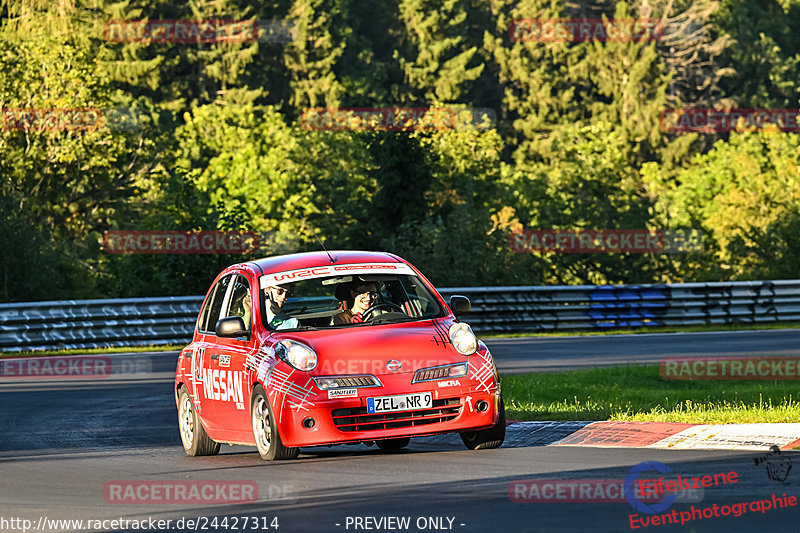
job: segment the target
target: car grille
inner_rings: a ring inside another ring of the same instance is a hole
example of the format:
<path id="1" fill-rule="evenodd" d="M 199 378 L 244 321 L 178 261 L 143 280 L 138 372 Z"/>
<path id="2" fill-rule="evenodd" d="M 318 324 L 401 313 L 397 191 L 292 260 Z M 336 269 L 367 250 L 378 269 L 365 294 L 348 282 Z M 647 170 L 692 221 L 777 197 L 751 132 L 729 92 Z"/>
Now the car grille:
<path id="1" fill-rule="evenodd" d="M 369 414 L 366 407 L 336 409 L 332 411 L 333 422 L 339 430 L 347 432 L 354 431 L 364 431 L 412 427 L 449 421 L 455 418 L 460 412 L 461 404 L 458 398 L 434 400 L 431 408 L 408 411 L 373 414 Z"/>
<path id="2" fill-rule="evenodd" d="M 363 387 L 376 386 L 375 378 L 371 376 L 355 376 L 353 377 L 347 377 L 335 378 L 340 382 L 342 387 Z"/>
<path id="3" fill-rule="evenodd" d="M 366 387 L 373 387 L 380 386 L 380 382 L 373 375 L 363 375 L 359 376 L 322 376 L 314 378 L 318 385 L 319 386 L 321 381 L 333 381 L 337 384 L 339 388 Z M 319 387 L 328 390 L 332 390 L 326 387 Z"/>

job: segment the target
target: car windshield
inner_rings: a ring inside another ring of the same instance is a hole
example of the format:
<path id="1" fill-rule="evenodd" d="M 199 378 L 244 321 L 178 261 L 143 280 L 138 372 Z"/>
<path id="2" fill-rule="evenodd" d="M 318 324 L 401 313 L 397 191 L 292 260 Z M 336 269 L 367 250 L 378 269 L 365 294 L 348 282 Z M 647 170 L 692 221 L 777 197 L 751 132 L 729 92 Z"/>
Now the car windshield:
<path id="1" fill-rule="evenodd" d="M 445 316 L 443 307 L 417 276 L 408 274 L 355 274 L 319 277 L 288 283 L 278 283 L 274 281 L 275 276 L 263 276 L 261 282 L 261 297 L 263 308 L 271 311 L 262 313 L 264 326 L 271 329 L 292 330 L 367 327 L 381 324 L 407 322 L 441 317 Z M 270 298 L 280 301 L 284 290 L 288 290 L 280 308 Z M 280 320 L 274 321 L 276 315 Z"/>

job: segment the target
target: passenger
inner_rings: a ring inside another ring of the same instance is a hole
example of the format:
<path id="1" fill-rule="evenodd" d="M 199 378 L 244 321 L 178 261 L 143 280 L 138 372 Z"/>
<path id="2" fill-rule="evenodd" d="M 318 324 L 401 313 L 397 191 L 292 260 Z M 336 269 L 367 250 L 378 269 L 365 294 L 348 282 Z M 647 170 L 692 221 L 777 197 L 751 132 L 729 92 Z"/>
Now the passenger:
<path id="1" fill-rule="evenodd" d="M 252 311 L 251 300 L 249 291 L 245 293 L 245 294 L 241 301 L 241 307 L 242 317 L 248 332 L 251 330 L 251 321 Z"/>
<path id="2" fill-rule="evenodd" d="M 363 313 L 368 309 L 374 305 L 378 294 L 377 289 L 377 284 L 373 282 L 367 282 L 355 281 L 350 286 L 349 293 L 353 301 L 353 307 L 349 310 L 345 310 L 333 317 L 333 325 L 343 325 L 363 322 Z"/>
<path id="3" fill-rule="evenodd" d="M 293 318 L 283 311 L 283 307 L 286 301 L 291 294 L 293 288 L 291 284 L 287 284 L 283 286 L 278 285 L 265 288 L 266 300 L 266 311 L 267 323 L 271 329 L 279 330 L 286 329 L 291 329 L 299 327 L 299 322 L 297 318 Z"/>

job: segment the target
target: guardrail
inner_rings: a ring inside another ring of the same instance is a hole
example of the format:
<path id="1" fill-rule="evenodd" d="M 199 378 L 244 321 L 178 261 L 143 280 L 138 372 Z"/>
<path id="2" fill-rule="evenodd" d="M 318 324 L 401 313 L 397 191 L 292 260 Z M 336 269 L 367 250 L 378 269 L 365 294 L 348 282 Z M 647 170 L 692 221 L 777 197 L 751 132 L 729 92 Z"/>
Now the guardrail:
<path id="1" fill-rule="evenodd" d="M 77 349 L 113 346 L 155 345 L 178 343 L 188 343 L 204 296 L 183 297 L 50 301 L 0 304 L 0 351 L 6 352 L 51 349 Z"/>
<path id="2" fill-rule="evenodd" d="M 465 315 L 463 319 L 482 331 L 551 331 L 575 329 L 598 329 L 642 327 L 739 324 L 795 321 L 800 320 L 800 280 L 768 281 L 588 286 L 561 286 L 454 288 L 442 289 L 441 294 L 465 294 L 472 302 L 472 313 Z"/>
<path id="3" fill-rule="evenodd" d="M 472 303 L 472 311 L 462 317 L 479 332 L 528 331 L 547 331 L 711 324 L 745 324 L 800 320 L 800 280 L 588 286 L 459 287 L 439 289 L 446 301 L 453 293 L 468 296 Z M 79 349 L 96 347 L 174 344 L 189 343 L 202 300 L 202 296 L 182 297 L 55 301 L 0 304 L 0 351 L 9 352 L 46 349 Z"/>

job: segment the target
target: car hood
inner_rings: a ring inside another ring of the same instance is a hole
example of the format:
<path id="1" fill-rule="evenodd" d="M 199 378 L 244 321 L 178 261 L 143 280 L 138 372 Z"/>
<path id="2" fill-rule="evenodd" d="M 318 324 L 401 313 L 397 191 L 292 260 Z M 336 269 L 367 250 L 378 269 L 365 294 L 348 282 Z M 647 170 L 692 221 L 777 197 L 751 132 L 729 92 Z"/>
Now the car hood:
<path id="1" fill-rule="evenodd" d="M 317 367 L 309 373 L 315 376 L 402 373 L 414 372 L 418 369 L 465 361 L 467 357 L 460 354 L 454 349 L 448 335 L 448 329 L 452 323 L 452 319 L 438 319 L 419 322 L 320 330 L 309 332 L 288 332 L 279 336 L 303 342 L 313 348 L 318 357 Z M 392 372 L 386 367 L 389 361 L 400 362 L 400 368 Z"/>

